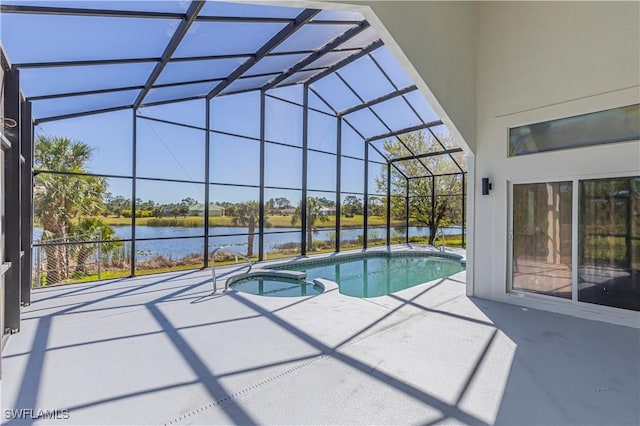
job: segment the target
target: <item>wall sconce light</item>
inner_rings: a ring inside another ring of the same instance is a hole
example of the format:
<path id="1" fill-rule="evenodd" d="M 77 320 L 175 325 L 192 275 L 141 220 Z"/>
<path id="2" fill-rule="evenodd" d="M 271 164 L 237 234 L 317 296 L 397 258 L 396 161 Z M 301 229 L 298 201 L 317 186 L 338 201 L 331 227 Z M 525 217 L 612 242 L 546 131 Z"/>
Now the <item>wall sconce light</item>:
<path id="1" fill-rule="evenodd" d="M 492 184 L 489 180 L 489 178 L 482 178 L 482 195 L 489 195 L 490 191 L 491 189 L 492 191 Z"/>

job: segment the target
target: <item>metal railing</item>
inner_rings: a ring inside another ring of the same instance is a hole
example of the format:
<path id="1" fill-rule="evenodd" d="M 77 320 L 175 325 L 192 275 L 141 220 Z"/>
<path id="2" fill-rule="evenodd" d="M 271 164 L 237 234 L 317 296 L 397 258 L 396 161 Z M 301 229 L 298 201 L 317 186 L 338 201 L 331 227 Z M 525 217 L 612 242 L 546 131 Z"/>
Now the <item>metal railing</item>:
<path id="1" fill-rule="evenodd" d="M 247 273 L 251 271 L 253 264 L 249 257 L 229 250 L 224 247 L 225 246 L 221 246 L 214 249 L 211 254 L 212 276 L 213 285 L 213 289 L 214 293 L 217 292 L 217 281 L 215 271 L 215 254 L 218 252 L 224 252 L 231 255 L 236 257 L 236 263 L 238 258 L 248 261 L 249 267 Z M 225 291 L 229 288 L 226 283 L 225 285 Z"/>
<path id="2" fill-rule="evenodd" d="M 435 247 L 435 242 L 438 238 L 439 235 L 441 244 L 439 250 L 442 252 L 446 251 L 445 250 L 445 239 L 444 228 L 439 228 L 436 234 L 436 238 L 434 241 L 434 245 Z"/>
<path id="3" fill-rule="evenodd" d="M 37 287 L 47 284 L 55 284 L 68 281 L 74 273 L 87 274 L 96 274 L 99 281 L 102 277 L 102 268 L 104 260 L 101 238 L 101 232 L 98 228 L 94 233 L 71 235 L 59 238 L 39 239 L 33 242 L 34 263 L 33 267 L 32 286 Z M 52 279 L 51 275 L 60 276 L 60 279 Z"/>

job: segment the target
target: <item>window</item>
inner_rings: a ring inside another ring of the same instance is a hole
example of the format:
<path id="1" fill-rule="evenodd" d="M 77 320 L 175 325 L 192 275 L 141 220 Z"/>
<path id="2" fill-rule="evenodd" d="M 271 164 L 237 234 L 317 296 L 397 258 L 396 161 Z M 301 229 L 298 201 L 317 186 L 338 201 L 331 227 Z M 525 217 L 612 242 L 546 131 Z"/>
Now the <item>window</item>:
<path id="1" fill-rule="evenodd" d="M 580 147 L 640 139 L 640 103 L 623 107 L 565 118 L 516 127 L 509 129 L 509 156 L 515 156 L 562 149 Z"/>

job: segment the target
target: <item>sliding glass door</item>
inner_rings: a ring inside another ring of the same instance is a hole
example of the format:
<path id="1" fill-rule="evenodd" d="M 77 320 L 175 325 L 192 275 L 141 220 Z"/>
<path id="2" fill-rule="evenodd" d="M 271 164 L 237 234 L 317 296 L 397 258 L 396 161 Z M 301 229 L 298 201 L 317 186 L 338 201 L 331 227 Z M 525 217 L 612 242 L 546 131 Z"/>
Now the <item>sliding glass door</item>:
<path id="1" fill-rule="evenodd" d="M 517 184 L 512 185 L 512 207 L 510 236 L 512 241 L 511 258 L 511 291 L 534 293 L 582 302 L 638 311 L 640 307 L 640 177 L 621 177 L 615 178 Z"/>
<path id="2" fill-rule="evenodd" d="M 512 289 L 520 290 L 572 299 L 572 246 L 571 242 L 572 216 L 571 212 L 572 194 L 572 182 L 555 182 L 551 183 L 513 184 L 513 226 Z"/>
<path id="3" fill-rule="evenodd" d="M 640 178 L 626 178 L 583 180 L 579 182 L 578 275 L 578 301 L 640 311 Z"/>

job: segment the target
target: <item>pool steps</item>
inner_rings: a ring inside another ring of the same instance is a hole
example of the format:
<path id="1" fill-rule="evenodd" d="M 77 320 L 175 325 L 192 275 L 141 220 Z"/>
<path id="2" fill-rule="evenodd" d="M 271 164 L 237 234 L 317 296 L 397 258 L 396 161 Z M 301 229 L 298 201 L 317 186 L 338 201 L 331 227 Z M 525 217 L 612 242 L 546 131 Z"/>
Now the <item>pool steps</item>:
<path id="1" fill-rule="evenodd" d="M 313 283 L 320 286 L 324 288 L 323 292 L 325 293 L 329 291 L 336 290 L 338 289 L 338 285 L 336 282 L 326 279 L 322 278 L 318 278 L 313 280 Z"/>

